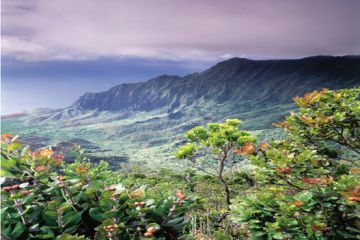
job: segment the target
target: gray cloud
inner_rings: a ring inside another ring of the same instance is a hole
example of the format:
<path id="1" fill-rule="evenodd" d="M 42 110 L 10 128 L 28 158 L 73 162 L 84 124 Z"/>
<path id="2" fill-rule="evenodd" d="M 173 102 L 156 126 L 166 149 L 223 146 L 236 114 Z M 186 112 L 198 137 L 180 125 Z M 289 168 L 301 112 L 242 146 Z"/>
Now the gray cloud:
<path id="1" fill-rule="evenodd" d="M 226 0 L 178 0 L 174 1 L 162 0 L 75 0 L 2 0 L 2 52 L 6 56 L 29 61 L 50 60 L 74 60 L 95 59 L 101 57 L 135 57 L 180 60 L 200 60 L 226 58 L 232 56 L 240 56 L 256 58 L 277 57 L 297 57 L 320 54 L 344 55 L 360 53 L 360 1 L 356 0 Z"/>

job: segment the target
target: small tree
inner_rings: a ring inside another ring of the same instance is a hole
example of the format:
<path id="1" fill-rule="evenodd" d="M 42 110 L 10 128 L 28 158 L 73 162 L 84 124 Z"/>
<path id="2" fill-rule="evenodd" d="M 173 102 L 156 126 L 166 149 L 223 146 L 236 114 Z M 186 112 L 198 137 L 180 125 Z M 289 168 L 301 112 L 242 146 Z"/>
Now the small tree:
<path id="1" fill-rule="evenodd" d="M 235 153 L 243 155 L 250 154 L 254 151 L 253 143 L 256 139 L 247 131 L 239 130 L 240 120 L 236 119 L 228 119 L 223 123 L 209 123 L 206 127 L 202 126 L 198 126 L 188 131 L 185 135 L 187 142 L 185 145 L 180 146 L 176 154 L 176 158 L 186 159 L 190 160 L 198 170 L 200 170 L 210 175 L 217 177 L 220 183 L 223 187 L 226 198 L 226 202 L 228 209 L 231 204 L 231 200 L 229 185 L 228 181 L 224 178 L 226 165 L 230 166 L 235 163 Z M 204 167 L 204 165 L 208 165 L 208 167 Z"/>

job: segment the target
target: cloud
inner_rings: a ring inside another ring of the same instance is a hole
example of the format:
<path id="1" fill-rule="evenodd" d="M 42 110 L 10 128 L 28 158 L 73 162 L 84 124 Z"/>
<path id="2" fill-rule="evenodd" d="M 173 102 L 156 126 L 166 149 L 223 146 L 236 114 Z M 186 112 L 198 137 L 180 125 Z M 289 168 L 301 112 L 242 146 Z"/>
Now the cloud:
<path id="1" fill-rule="evenodd" d="M 220 59 L 226 56 L 243 56 L 255 58 L 274 57 L 296 57 L 320 54 L 328 54 L 339 55 L 360 53 L 360 32 L 358 28 L 360 21 L 360 1 L 354 0 L 253 0 L 249 1 L 231 0 L 177 0 L 173 1 L 161 0 L 109 0 L 105 1 L 97 0 L 30 0 L 26 1 L 14 0 L 3 0 L 2 25 L 3 40 L 2 49 L 4 56 L 29 61 L 76 60 L 84 60 L 105 57 L 113 57 L 117 58 L 136 57 L 156 59 L 185 60 L 209 60 Z"/>

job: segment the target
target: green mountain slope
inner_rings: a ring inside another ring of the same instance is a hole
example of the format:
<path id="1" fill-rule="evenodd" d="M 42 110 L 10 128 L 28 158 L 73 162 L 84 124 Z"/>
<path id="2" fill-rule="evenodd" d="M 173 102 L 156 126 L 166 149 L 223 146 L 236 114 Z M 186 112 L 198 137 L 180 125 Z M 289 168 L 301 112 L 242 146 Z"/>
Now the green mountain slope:
<path id="1" fill-rule="evenodd" d="M 182 142 L 182 134 L 191 127 L 209 122 L 222 121 L 227 118 L 238 118 L 244 120 L 244 128 L 260 132 L 271 127 L 271 123 L 279 119 L 294 107 L 291 100 L 293 96 L 301 95 L 306 92 L 323 88 L 339 89 L 360 85 L 360 57 L 355 56 L 337 57 L 318 56 L 296 60 L 263 60 L 259 61 L 235 58 L 219 63 L 205 71 L 188 75 L 184 77 L 164 75 L 142 83 L 120 85 L 99 93 L 87 93 L 82 96 L 70 107 L 57 110 L 43 110 L 24 116 L 22 115 L 3 119 L 3 130 L 26 136 L 30 142 L 41 136 L 42 144 L 77 144 L 86 141 L 87 152 L 95 159 L 103 157 L 117 167 L 119 162 L 129 161 L 136 164 L 148 164 L 152 166 L 173 166 L 175 160 L 172 157 L 175 146 Z"/>

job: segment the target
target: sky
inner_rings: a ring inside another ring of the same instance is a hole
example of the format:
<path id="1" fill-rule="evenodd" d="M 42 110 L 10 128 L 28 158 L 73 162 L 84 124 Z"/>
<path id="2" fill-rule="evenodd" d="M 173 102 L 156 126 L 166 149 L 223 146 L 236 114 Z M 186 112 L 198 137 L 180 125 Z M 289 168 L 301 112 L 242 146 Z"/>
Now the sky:
<path id="1" fill-rule="evenodd" d="M 1 44 L 2 58 L 1 114 L 5 114 L 42 107 L 60 108 L 68 106 L 84 93 L 101 91 L 122 83 L 145 81 L 162 74 L 173 74 L 182 75 L 203 70 L 215 63 L 235 56 L 256 59 L 285 58 L 299 58 L 314 55 L 360 55 L 360 0 L 171 0 L 75 0 L 2 0 L 1 25 L 2 40 Z"/>

